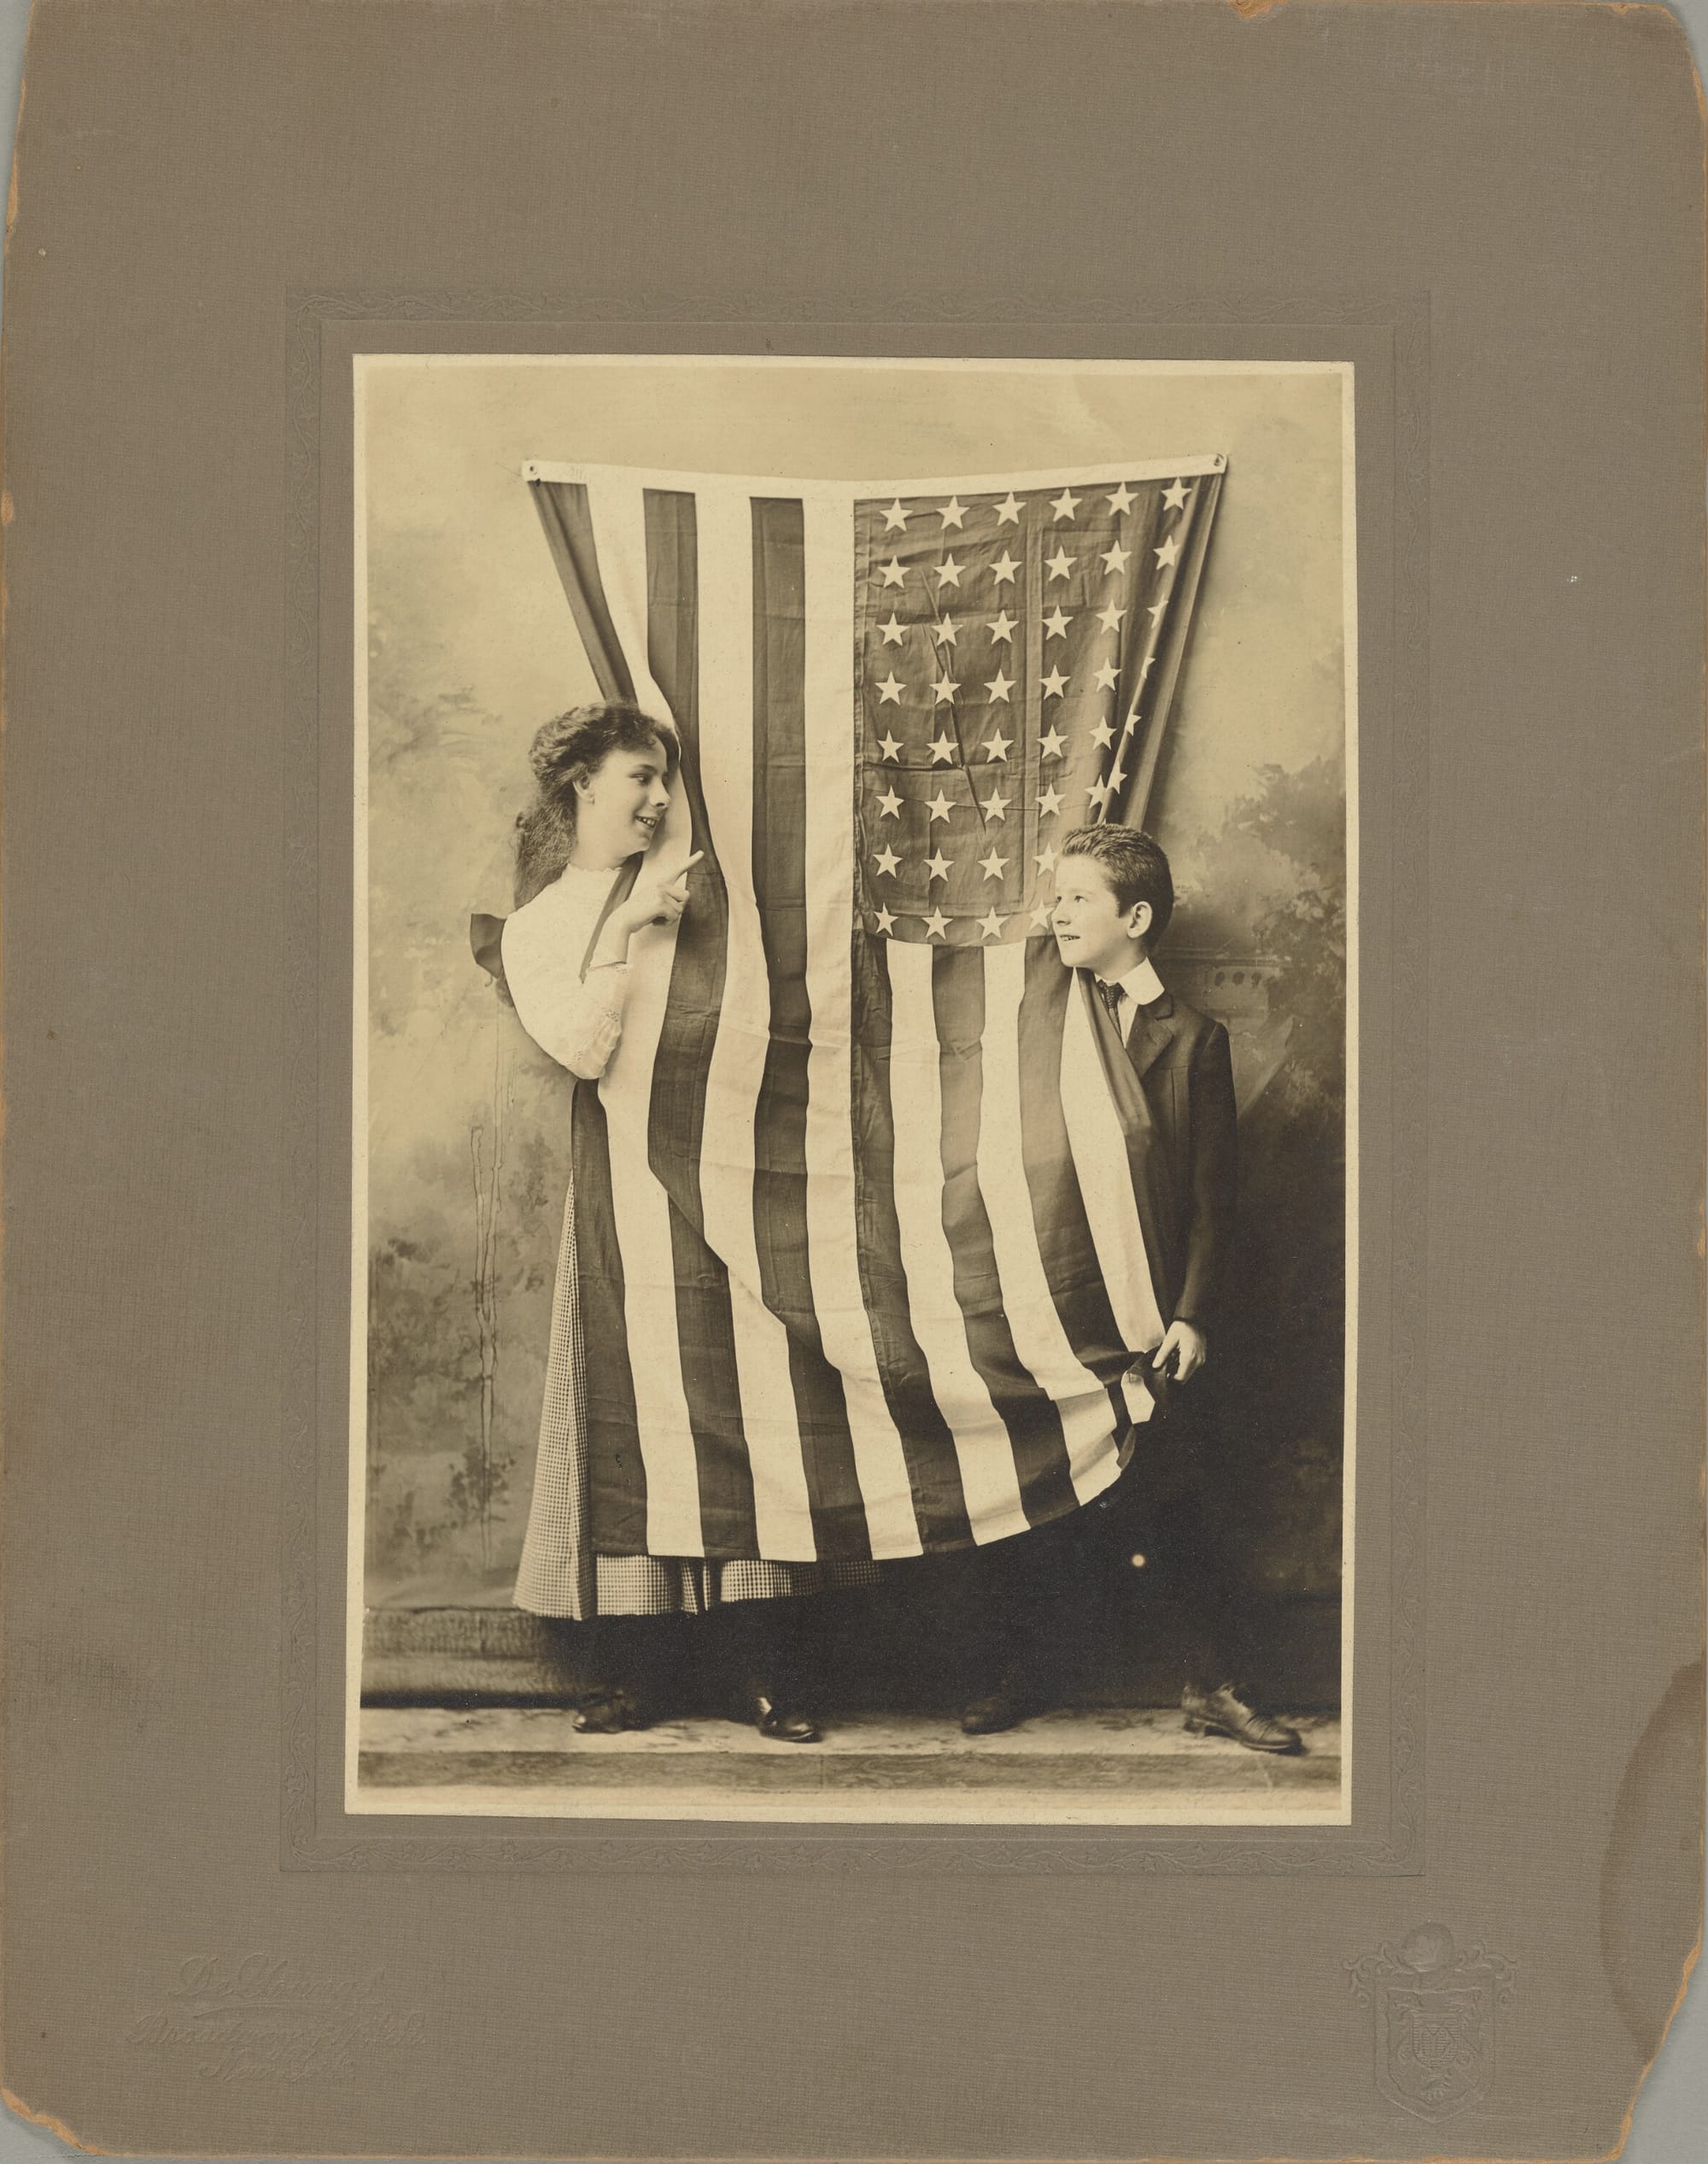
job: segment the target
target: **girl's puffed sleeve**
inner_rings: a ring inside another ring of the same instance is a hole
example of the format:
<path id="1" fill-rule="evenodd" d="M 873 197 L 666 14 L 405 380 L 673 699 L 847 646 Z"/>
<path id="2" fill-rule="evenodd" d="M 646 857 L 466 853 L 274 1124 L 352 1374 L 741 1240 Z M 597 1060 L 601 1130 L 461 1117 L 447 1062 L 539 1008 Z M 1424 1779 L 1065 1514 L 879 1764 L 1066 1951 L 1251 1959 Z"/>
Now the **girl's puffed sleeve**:
<path id="1" fill-rule="evenodd" d="M 629 976 L 627 962 L 590 968 L 583 979 L 581 967 L 593 927 L 592 921 L 579 921 L 582 913 L 553 905 L 556 893 L 550 889 L 506 920 L 500 950 L 505 980 L 518 1017 L 529 1036 L 553 1058 L 582 1079 L 595 1080 L 603 1073 L 620 1040 Z"/>

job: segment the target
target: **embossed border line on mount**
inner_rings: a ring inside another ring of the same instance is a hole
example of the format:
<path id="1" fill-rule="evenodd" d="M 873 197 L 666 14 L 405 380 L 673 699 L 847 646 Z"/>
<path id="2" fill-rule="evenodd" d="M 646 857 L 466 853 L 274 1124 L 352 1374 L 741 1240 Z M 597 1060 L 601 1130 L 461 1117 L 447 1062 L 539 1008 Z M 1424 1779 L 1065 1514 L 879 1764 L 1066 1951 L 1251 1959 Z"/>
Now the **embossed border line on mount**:
<path id="1" fill-rule="evenodd" d="M 284 1869 L 344 1870 L 922 1873 L 1401 1875 L 1422 1871 L 1424 1758 L 1425 1135 L 1422 1120 L 1394 1123 L 1389 1216 L 1407 1235 L 1391 1244 L 1389 1826 L 1380 1839 L 1347 1828 L 1250 1829 L 1056 1828 L 1021 1834 L 997 1827 L 753 1828 L 730 1824 L 677 1834 L 646 1822 L 539 1821 L 433 1821 L 430 1833 L 343 1816 L 336 1834 L 318 1823 L 322 1646 L 317 1629 L 321 1441 L 317 1420 L 321 882 L 319 845 L 323 342 L 327 325 L 390 322 L 494 330 L 506 325 L 562 326 L 579 351 L 595 326 L 645 335 L 644 350 L 700 351 L 714 327 L 787 351 L 776 328 L 793 325 L 808 342 L 838 326 L 866 342 L 893 331 L 889 353 L 956 358 L 955 330 L 1006 334 L 1016 325 L 1101 327 L 1126 344 L 1155 330 L 1381 328 L 1393 337 L 1392 796 L 1416 805 L 1428 802 L 1428 296 L 1191 296 L 1136 312 L 1080 298 L 977 296 L 902 317 L 892 294 L 869 298 L 758 292 L 672 296 L 650 313 L 633 296 L 367 290 L 290 292 L 289 302 L 284 763 L 286 1083 L 284 1216 L 281 1862 Z M 1389 948 L 1395 1011 L 1409 1018 L 1407 1085 L 1426 1103 L 1426 913 L 1415 906 L 1395 914 Z M 1394 883 L 1413 898 L 1426 892 L 1425 821 L 1395 822 Z M 1072 359 L 1134 358 L 1080 350 Z"/>

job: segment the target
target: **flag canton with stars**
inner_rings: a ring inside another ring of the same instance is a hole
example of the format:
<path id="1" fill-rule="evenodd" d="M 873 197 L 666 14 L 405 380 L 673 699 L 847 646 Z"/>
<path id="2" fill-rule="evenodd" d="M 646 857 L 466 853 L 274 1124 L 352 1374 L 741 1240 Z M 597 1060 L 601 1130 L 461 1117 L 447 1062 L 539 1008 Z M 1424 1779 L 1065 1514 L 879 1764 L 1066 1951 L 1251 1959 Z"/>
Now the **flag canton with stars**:
<path id="1" fill-rule="evenodd" d="M 1066 483 L 1060 488 L 856 502 L 854 605 L 858 918 L 867 931 L 898 939 L 978 946 L 1047 929 L 1059 839 L 1078 826 L 1122 816 L 1126 792 L 1143 753 L 1149 693 L 1200 480 Z"/>

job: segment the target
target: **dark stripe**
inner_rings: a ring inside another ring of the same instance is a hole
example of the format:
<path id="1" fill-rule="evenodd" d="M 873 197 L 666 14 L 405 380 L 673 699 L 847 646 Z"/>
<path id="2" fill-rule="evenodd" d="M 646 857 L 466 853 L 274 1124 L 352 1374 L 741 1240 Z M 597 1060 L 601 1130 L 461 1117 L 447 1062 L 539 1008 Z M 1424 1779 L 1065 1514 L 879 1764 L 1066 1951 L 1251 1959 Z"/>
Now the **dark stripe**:
<path id="1" fill-rule="evenodd" d="M 752 506 L 754 708 L 753 744 L 753 874 L 770 987 L 771 1029 L 755 1118 L 755 1232 L 763 1297 L 787 1331 L 791 1374 L 817 1554 L 823 1559 L 869 1559 L 871 1549 L 840 1377 L 824 1356 L 810 1274 L 805 1140 L 811 1017 L 806 980 L 805 749 L 805 614 L 803 505 L 798 500 L 755 499 Z"/>
<path id="2" fill-rule="evenodd" d="M 944 1229 L 950 1246 L 955 1295 L 962 1315 L 970 1355 L 1009 1435 L 1023 1510 L 1034 1526 L 1062 1516 L 1078 1507 L 1059 1412 L 1017 1354 L 1005 1310 L 990 1220 L 979 1182 L 977 1160 L 982 1116 L 982 1039 L 986 1018 L 986 956 L 979 950 L 940 948 L 932 954 L 932 997 L 939 1051 Z"/>
<path id="3" fill-rule="evenodd" d="M 706 1245 L 700 1179 L 708 1067 L 721 1015 L 727 962 L 728 900 L 724 880 L 711 845 L 702 787 L 698 687 L 698 571 L 696 500 L 690 493 L 644 491 L 646 558 L 648 666 L 677 727 L 683 751 L 679 781 L 691 816 L 692 847 L 706 852 L 690 876 L 692 901 L 678 926 L 669 993 L 657 1049 L 648 1118 L 648 1165 L 667 1192 L 681 1372 L 696 1456 L 703 1550 L 708 1557 L 753 1557 L 758 1553 L 752 1477 L 744 1430 L 727 1266 Z"/>
<path id="4" fill-rule="evenodd" d="M 616 1231 L 605 1116 L 594 1085 L 581 1081 L 575 1088 L 572 1112 L 572 1143 L 577 1296 L 585 1363 L 583 1413 L 592 1545 L 598 1553 L 635 1555 L 646 1553 L 646 1483 L 637 1440 L 637 1418 L 625 1323 L 623 1271 Z"/>
<path id="5" fill-rule="evenodd" d="M 857 1242 L 861 1277 L 886 1400 L 901 1441 L 921 1541 L 927 1553 L 968 1547 L 972 1535 L 952 1435 L 934 1396 L 926 1359 L 913 1331 L 894 1195 L 894 1114 L 891 1081 L 892 1010 L 884 942 L 855 927 L 851 939 L 851 1098 Z"/>
<path id="6" fill-rule="evenodd" d="M 529 485 L 551 550 L 603 698 L 634 701 L 635 687 L 628 658 L 623 654 L 611 617 L 600 574 L 587 487 L 580 483 L 535 482 Z"/>
<path id="7" fill-rule="evenodd" d="M 1062 1046 L 1068 1000 L 1073 991 L 1073 974 L 1062 964 L 1050 939 L 1028 940 L 1025 987 L 1020 1009 L 1019 1042 L 1023 1160 L 1043 1266 L 1062 1322 L 1076 1356 L 1105 1383 L 1116 1382 L 1129 1362 L 1104 1285 L 1073 1161 L 1060 1097 Z"/>

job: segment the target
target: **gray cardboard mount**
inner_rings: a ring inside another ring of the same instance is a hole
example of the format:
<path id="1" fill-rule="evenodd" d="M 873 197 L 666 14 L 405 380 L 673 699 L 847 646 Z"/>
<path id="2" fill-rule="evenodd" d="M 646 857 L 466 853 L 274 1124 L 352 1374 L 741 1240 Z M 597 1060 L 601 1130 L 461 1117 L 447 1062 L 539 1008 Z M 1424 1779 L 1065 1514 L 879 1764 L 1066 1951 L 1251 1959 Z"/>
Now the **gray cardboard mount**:
<path id="1" fill-rule="evenodd" d="M 1697 1936 L 1702 1852 L 1703 128 L 1697 83 L 1677 25 L 1652 7 L 905 4 L 575 7 L 43 5 L 28 63 L 6 262 L 5 2084 L 9 2102 L 91 2147 L 153 2152 L 564 2156 L 1338 2157 L 1606 2155 L 1674 2008 Z M 1353 1825 L 1274 1837 L 1085 1831 L 377 1822 L 345 1814 L 338 1763 L 343 1518 L 336 1331 L 347 1300 L 350 357 L 361 350 L 1353 360 L 1358 368 L 1366 1235 L 1361 1303 L 1380 1388 L 1360 1401 L 1360 1705 Z M 1419 1992 L 1453 1988 L 1475 2065 L 1455 2109 L 1420 2113 L 1404 2056 Z M 246 2047 L 214 2050 L 182 2013 L 230 1986 Z"/>

